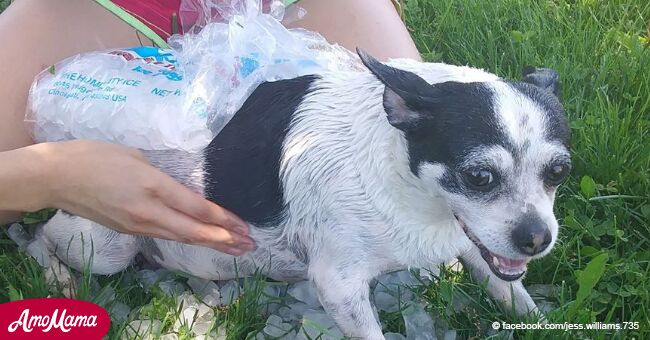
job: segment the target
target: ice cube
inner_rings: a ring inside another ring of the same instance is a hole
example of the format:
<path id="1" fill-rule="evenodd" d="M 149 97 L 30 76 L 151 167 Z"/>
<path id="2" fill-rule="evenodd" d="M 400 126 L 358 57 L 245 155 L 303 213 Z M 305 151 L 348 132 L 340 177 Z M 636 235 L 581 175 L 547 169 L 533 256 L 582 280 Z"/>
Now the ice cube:
<path id="1" fill-rule="evenodd" d="M 456 258 L 454 258 L 446 263 L 445 265 L 447 269 L 453 272 L 457 272 L 458 273 L 462 272 L 463 268 L 463 266 L 461 262 Z"/>
<path id="2" fill-rule="evenodd" d="M 291 321 L 293 320 L 291 310 L 290 308 L 286 306 L 282 306 L 277 310 L 276 314 L 280 316 L 284 321 Z"/>
<path id="3" fill-rule="evenodd" d="M 305 311 L 309 309 L 308 305 L 302 302 L 295 302 L 283 307 L 279 308 L 278 315 L 282 317 L 284 321 L 288 321 L 286 322 L 301 320 L 305 312 Z"/>
<path id="4" fill-rule="evenodd" d="M 199 302 L 196 297 L 189 292 L 184 292 L 176 298 L 178 308 L 181 308 L 196 307 L 198 310 Z"/>
<path id="5" fill-rule="evenodd" d="M 19 223 L 13 223 L 7 230 L 9 238 L 17 244 L 20 249 L 24 248 L 29 242 L 31 238 L 30 236 Z"/>
<path id="6" fill-rule="evenodd" d="M 244 339 L 249 340 L 266 340 L 266 337 L 265 337 L 263 332 L 260 332 L 256 330 L 249 332 L 245 337 Z"/>
<path id="7" fill-rule="evenodd" d="M 203 296 L 202 302 L 211 307 L 215 307 L 221 305 L 223 305 L 220 295 L 219 290 L 215 293 L 209 294 L 204 297 Z M 215 295 L 215 294 L 219 294 L 219 295 Z"/>
<path id="8" fill-rule="evenodd" d="M 313 308 L 317 308 L 321 306 L 320 302 L 318 298 L 317 292 L 315 287 L 311 281 L 302 281 L 291 284 L 289 287 L 287 293 L 291 296 L 297 300 L 302 302 Z"/>
<path id="9" fill-rule="evenodd" d="M 191 340 L 211 340 L 213 339 L 209 336 L 211 335 L 205 334 L 207 335 L 197 335 L 191 338 Z"/>
<path id="10" fill-rule="evenodd" d="M 296 339 L 297 335 L 297 331 L 296 330 L 292 330 L 286 334 L 276 339 L 279 340 L 292 340 Z"/>
<path id="11" fill-rule="evenodd" d="M 136 273 L 136 276 L 138 280 L 147 291 L 151 286 L 152 286 L 158 281 L 160 280 L 160 275 L 154 271 L 152 270 L 144 269 L 146 270 L 141 270 Z"/>
<path id="12" fill-rule="evenodd" d="M 411 289 L 421 283 L 413 276 L 413 274 L 409 271 L 404 270 L 385 274 L 376 278 L 377 283 L 372 293 L 377 294 L 383 292 L 389 294 L 397 298 L 402 302 L 407 302 L 414 299 L 414 295 Z"/>
<path id="13" fill-rule="evenodd" d="M 187 284 L 192 290 L 206 305 L 213 307 L 217 306 L 222 304 L 221 298 L 221 294 L 219 291 L 219 287 L 214 281 L 201 279 L 196 277 L 192 277 L 187 280 Z"/>
<path id="14" fill-rule="evenodd" d="M 419 273 L 420 279 L 424 281 L 425 282 L 435 282 L 439 276 L 440 274 L 440 269 L 439 265 L 431 265 L 431 266 L 424 268 L 420 268 L 420 272 Z"/>
<path id="15" fill-rule="evenodd" d="M 412 303 L 406 309 L 401 312 L 404 320 L 406 331 L 407 339 L 412 340 L 432 340 L 436 339 L 435 334 L 434 322 L 431 316 L 424 309 L 421 305 Z"/>
<path id="16" fill-rule="evenodd" d="M 201 278 L 192 277 L 187 280 L 187 285 L 191 288 L 193 292 L 201 298 L 203 298 L 209 295 L 214 295 L 219 296 L 219 288 L 216 283 L 210 280 L 201 279 Z"/>
<path id="17" fill-rule="evenodd" d="M 293 327 L 290 323 L 284 323 L 282 318 L 276 315 L 270 315 L 266 322 L 265 328 L 263 329 L 264 333 L 275 338 L 280 337 L 286 335 L 290 333 Z"/>
<path id="18" fill-rule="evenodd" d="M 48 267 L 50 264 L 50 253 L 45 244 L 42 240 L 37 238 L 28 244 L 26 248 L 26 252 L 32 256 L 42 267 Z"/>
<path id="19" fill-rule="evenodd" d="M 192 325 L 192 329 L 191 330 L 193 334 L 198 335 L 205 335 L 209 332 L 212 327 L 212 322 L 210 321 L 204 321 L 200 322 L 196 322 Z"/>
<path id="20" fill-rule="evenodd" d="M 398 311 L 400 307 L 398 299 L 392 295 L 382 291 L 378 291 L 373 294 L 374 303 L 377 309 L 381 311 L 394 312 Z"/>
<path id="21" fill-rule="evenodd" d="M 197 335 L 204 335 L 208 333 L 212 327 L 214 319 L 214 311 L 209 307 L 204 304 L 200 304 L 196 310 L 196 314 L 192 328 L 192 332 Z"/>
<path id="22" fill-rule="evenodd" d="M 197 312 L 198 308 L 194 306 L 183 308 L 180 314 L 177 318 L 173 326 L 173 331 L 178 331 L 184 326 L 188 328 L 188 329 L 192 329 Z"/>
<path id="23" fill-rule="evenodd" d="M 163 340 L 177 340 L 179 339 L 177 334 L 175 333 L 168 333 L 163 335 L 158 339 Z"/>
<path id="24" fill-rule="evenodd" d="M 50 258 L 50 264 L 45 271 L 45 278 L 47 283 L 61 288 L 61 293 L 68 298 L 73 298 L 76 293 L 76 290 L 78 279 L 71 271 L 69 267 L 61 262 L 55 255 Z"/>
<path id="25" fill-rule="evenodd" d="M 263 288 L 258 300 L 259 312 L 264 315 L 277 314 L 279 309 L 283 306 L 282 302 L 279 298 L 284 287 L 278 285 L 274 285 L 266 283 Z"/>
<path id="26" fill-rule="evenodd" d="M 222 304 L 228 305 L 235 301 L 239 296 L 240 292 L 240 288 L 237 281 L 231 280 L 224 283 L 220 290 Z"/>
<path id="27" fill-rule="evenodd" d="M 174 331 L 178 331 L 183 325 L 192 330 L 191 331 L 197 335 L 204 335 L 208 333 L 212 327 L 212 324 L 214 320 L 214 312 L 212 308 L 198 301 L 198 300 L 195 296 L 188 292 L 184 292 L 177 297 L 177 308 L 181 310 L 180 314 L 174 324 L 173 329 Z"/>
<path id="28" fill-rule="evenodd" d="M 166 280 L 158 283 L 158 287 L 166 294 L 170 296 L 177 296 L 186 291 L 186 287 L 181 283 L 174 280 Z"/>
<path id="29" fill-rule="evenodd" d="M 307 309 L 304 314 L 302 321 L 302 330 L 308 338 L 314 339 L 317 338 L 325 340 L 332 339 L 340 339 L 345 337 L 336 325 L 334 320 L 323 310 Z"/>
<path id="30" fill-rule="evenodd" d="M 195 306 L 191 306 L 183 309 L 179 318 L 179 319 L 183 325 L 186 325 L 191 328 L 198 313 L 198 308 Z"/>
<path id="31" fill-rule="evenodd" d="M 280 295 L 280 289 L 282 288 L 266 283 L 268 284 L 265 284 L 260 297 L 259 303 L 262 304 L 266 304 L 276 300 Z"/>

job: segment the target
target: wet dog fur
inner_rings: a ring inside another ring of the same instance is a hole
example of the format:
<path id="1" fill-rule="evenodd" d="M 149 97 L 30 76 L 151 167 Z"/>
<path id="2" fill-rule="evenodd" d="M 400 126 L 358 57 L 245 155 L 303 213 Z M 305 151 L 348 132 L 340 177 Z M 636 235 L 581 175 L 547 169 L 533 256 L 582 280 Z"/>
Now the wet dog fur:
<path id="1" fill-rule="evenodd" d="M 152 163 L 182 183 L 247 220 L 259 249 L 238 258 L 210 249 L 170 241 L 116 233 L 96 223 L 64 212 L 57 213 L 39 233 L 60 259 L 73 268 L 82 269 L 92 260 L 92 271 L 98 274 L 112 274 L 127 268 L 139 253 L 157 265 L 207 279 L 223 280 L 252 274 L 257 270 L 277 280 L 311 279 L 317 288 L 320 301 L 346 335 L 370 339 L 384 339 L 369 299 L 369 282 L 381 273 L 412 267 L 431 267 L 459 256 L 478 280 L 488 279 L 488 290 L 494 298 L 523 315 L 537 309 L 521 282 L 528 261 L 547 255 L 557 239 L 558 225 L 553 210 L 555 191 L 570 169 L 569 131 L 562 107 L 557 97 L 558 77 L 554 70 L 526 68 L 523 81 L 508 81 L 480 69 L 400 59 L 383 64 L 359 50 L 368 72 L 327 73 L 261 84 L 223 130 L 202 153 L 192 154 L 174 150 L 144 152 Z"/>

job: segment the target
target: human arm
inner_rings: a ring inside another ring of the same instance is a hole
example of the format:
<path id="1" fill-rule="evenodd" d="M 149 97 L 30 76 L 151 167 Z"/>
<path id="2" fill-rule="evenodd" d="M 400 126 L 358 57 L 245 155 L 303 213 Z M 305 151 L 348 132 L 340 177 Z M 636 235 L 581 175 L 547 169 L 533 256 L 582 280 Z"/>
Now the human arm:
<path id="1" fill-rule="evenodd" d="M 49 207 L 58 208 L 95 221 L 120 232 L 149 236 L 205 246 L 235 255 L 239 255 L 254 249 L 254 242 L 248 235 L 248 225 L 233 214 L 186 188 L 148 163 L 140 151 L 122 146 L 92 141 L 71 141 L 38 144 L 0 153 L 0 212 L 0 218 L 10 217 L 12 211 L 34 211 Z"/>

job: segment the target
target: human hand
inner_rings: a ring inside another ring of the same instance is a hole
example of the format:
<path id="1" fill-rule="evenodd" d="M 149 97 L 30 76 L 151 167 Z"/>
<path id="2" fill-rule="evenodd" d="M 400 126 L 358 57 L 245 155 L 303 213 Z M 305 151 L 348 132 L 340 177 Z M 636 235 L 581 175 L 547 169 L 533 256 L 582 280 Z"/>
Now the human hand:
<path id="1" fill-rule="evenodd" d="M 246 223 L 230 212 L 195 193 L 148 163 L 140 151 L 123 146 L 101 142 L 76 140 L 76 141 L 38 144 L 39 152 L 47 168 L 47 187 L 46 204 L 92 220 L 120 232 L 171 240 L 208 247 L 234 255 L 241 255 L 256 248 L 254 242 L 248 235 L 250 229 Z"/>

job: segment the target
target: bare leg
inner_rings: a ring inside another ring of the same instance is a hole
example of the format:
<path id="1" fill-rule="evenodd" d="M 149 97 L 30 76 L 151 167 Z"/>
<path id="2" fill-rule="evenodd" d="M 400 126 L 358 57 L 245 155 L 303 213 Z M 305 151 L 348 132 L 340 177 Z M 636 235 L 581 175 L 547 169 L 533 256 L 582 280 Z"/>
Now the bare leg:
<path id="1" fill-rule="evenodd" d="M 321 33 L 328 41 L 337 43 L 353 51 L 358 47 L 363 48 L 377 58 L 383 60 L 390 58 L 408 58 L 420 60 L 420 56 L 413 41 L 393 4 L 390 0 L 301 0 L 296 5 L 304 8 L 308 12 L 302 20 L 290 23 L 288 27 L 300 27 Z"/>
<path id="2" fill-rule="evenodd" d="M 81 52 L 112 48 L 136 46 L 140 44 L 140 40 L 135 30 L 93 1 L 87 0 L 70 0 L 62 1 L 40 0 L 16 0 L 0 17 L 0 44 L 0 63 L 4 64 L 0 90 L 2 101 L 0 108 L 0 152 L 19 148 L 33 143 L 23 124 L 29 87 L 35 75 L 48 66 L 65 58 Z M 19 213 L 0 211 L 0 221 L 8 221 L 18 219 Z M 142 40 L 145 45 L 150 41 Z"/>
<path id="3" fill-rule="evenodd" d="M 52 1 L 47 0 L 18 0 L 0 15 L 0 32 L 6 32 L 0 36 L 0 62 L 5 64 L 3 79 L 0 83 L 0 98 L 4 98 L 0 110 L 0 152 L 32 144 L 31 139 L 25 130 L 23 124 L 28 90 L 35 75 L 48 66 L 65 58 L 81 52 L 111 48 L 135 46 L 140 44 L 135 30 L 93 1 L 81 0 Z"/>

